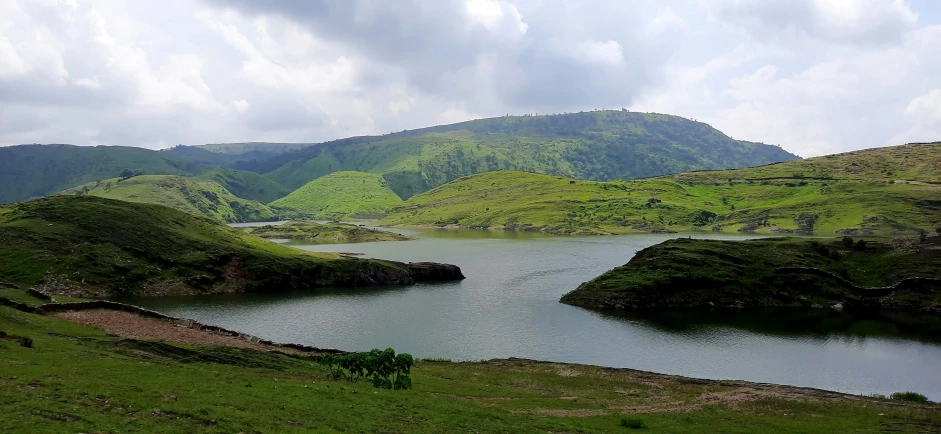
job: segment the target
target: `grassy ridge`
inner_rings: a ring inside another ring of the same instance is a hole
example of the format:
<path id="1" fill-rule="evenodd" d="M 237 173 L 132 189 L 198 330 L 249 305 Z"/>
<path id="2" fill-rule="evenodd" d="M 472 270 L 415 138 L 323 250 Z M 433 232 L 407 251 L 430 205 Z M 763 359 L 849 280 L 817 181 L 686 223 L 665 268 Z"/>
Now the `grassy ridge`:
<path id="1" fill-rule="evenodd" d="M 941 427 L 941 415 L 935 406 L 892 403 L 874 399 L 850 399 L 826 393 L 738 382 L 715 382 L 588 366 L 505 360 L 459 363 L 421 361 L 413 369 L 414 390 L 401 391 L 377 390 L 365 382 L 332 382 L 326 369 L 308 358 L 253 350 L 129 340 L 105 335 L 102 330 L 0 307 L 0 329 L 11 335 L 32 337 L 35 348 L 24 348 L 11 341 L 0 341 L 0 363 L 4 365 L 0 391 L 0 431 L 13 433 L 104 432 L 404 432 L 416 433 L 473 432 L 543 433 L 548 432 L 631 432 L 622 427 L 622 420 L 640 420 L 647 428 L 640 432 L 703 433 L 801 432 L 806 433 L 871 432 L 886 430 L 902 433 L 932 432 Z"/>
<path id="2" fill-rule="evenodd" d="M 207 217 L 218 221 L 230 223 L 237 222 L 270 221 L 276 218 L 274 212 L 267 206 L 261 203 L 236 197 L 221 185 L 212 181 L 199 182 L 178 176 L 158 175 L 143 175 L 127 179 L 113 178 L 80 186 L 64 191 L 63 195 L 86 195 L 139 203 L 149 203 L 162 205 L 192 214 Z"/>
<path id="3" fill-rule="evenodd" d="M 381 221 L 390 225 L 452 225 L 472 227 L 497 227 L 565 233 L 618 233 L 632 231 L 670 230 L 679 231 L 699 230 L 728 232 L 884 235 L 925 232 L 941 226 L 941 186 L 929 183 L 938 175 L 934 168 L 941 157 L 941 144 L 907 146 L 858 152 L 846 156 L 822 157 L 739 170 L 689 173 L 629 181 L 601 182 L 574 180 L 553 176 L 518 172 L 492 172 L 465 177 L 412 198 Z M 887 180 L 887 173 L 903 177 Z M 795 179 L 794 174 L 815 174 Z"/>
<path id="4" fill-rule="evenodd" d="M 116 177 L 123 169 L 142 170 L 149 174 L 191 175 L 202 171 L 203 167 L 183 159 L 161 152 L 131 147 L 101 146 L 92 147 L 61 145 L 24 145 L 0 148 L 0 203 L 15 202 L 48 195 L 82 184 Z"/>
<path id="5" fill-rule="evenodd" d="M 337 172 L 314 180 L 284 197 L 270 203 L 271 207 L 277 211 L 281 216 L 289 218 L 340 219 L 381 216 L 386 214 L 394 207 L 404 203 L 391 189 L 380 175 L 360 172 Z"/>
<path id="6" fill-rule="evenodd" d="M 246 233 L 264 238 L 302 240 L 315 244 L 327 244 L 373 242 L 378 241 L 403 241 L 413 239 L 396 233 L 340 223 L 329 223 L 323 224 L 304 221 L 292 221 L 285 224 L 243 228 Z"/>
<path id="7" fill-rule="evenodd" d="M 77 295 L 151 295 L 235 292 L 254 290 L 284 290 L 331 285 L 353 285 L 370 278 L 378 282 L 401 283 L 408 279 L 408 268 L 402 264 L 376 260 L 349 260 L 326 254 L 315 254 L 269 242 L 205 218 L 195 216 L 159 205 L 133 203 L 88 196 L 58 196 L 0 207 L 0 281 L 12 282 L 23 287 L 38 285 L 53 292 Z"/>
<path id="8" fill-rule="evenodd" d="M 217 167 L 192 178 L 199 181 L 211 181 L 217 183 L 239 198 L 256 201 L 263 203 L 268 203 L 283 197 L 290 193 L 290 190 L 258 174 L 251 172 Z"/>
<path id="9" fill-rule="evenodd" d="M 923 239 L 899 239 L 888 242 L 833 240 L 823 241 L 787 238 L 734 241 L 675 239 L 641 250 L 628 263 L 607 272 L 562 297 L 562 303 L 596 308 L 765 307 L 797 307 L 818 304 L 823 307 L 839 301 L 846 308 L 869 309 L 886 307 L 895 310 L 919 310 L 941 314 L 941 235 Z M 913 281 L 888 289 L 907 278 L 931 278 L 935 280 Z"/>
<path id="10" fill-rule="evenodd" d="M 510 116 L 472 121 L 374 137 L 355 137 L 308 147 L 247 165 L 242 168 L 262 173 L 283 185 L 296 188 L 313 179 L 337 171 L 359 171 L 383 174 L 392 189 L 403 199 L 466 175 L 497 170 L 519 170 L 588 179 L 603 180 L 653 176 L 689 170 L 741 167 L 790 160 L 797 157 L 777 147 L 734 140 L 705 124 L 674 116 L 617 111 L 598 111 L 546 116 Z"/>

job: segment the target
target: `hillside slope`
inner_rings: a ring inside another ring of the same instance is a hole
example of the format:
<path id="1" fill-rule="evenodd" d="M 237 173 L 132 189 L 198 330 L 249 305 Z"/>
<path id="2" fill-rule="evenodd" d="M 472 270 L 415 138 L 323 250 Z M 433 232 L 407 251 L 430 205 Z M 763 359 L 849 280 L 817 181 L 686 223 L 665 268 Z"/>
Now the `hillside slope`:
<path id="1" fill-rule="evenodd" d="M 0 147 L 0 203 L 14 202 L 54 194 L 65 189 L 86 183 L 117 177 L 123 169 L 142 170 L 147 174 L 191 175 L 199 172 L 204 169 L 199 165 L 162 152 L 132 147 L 102 146 L 91 147 L 64 145 L 21 145 L 23 146 Z"/>
<path id="2" fill-rule="evenodd" d="M 192 178 L 199 181 L 211 181 L 217 183 L 239 198 L 257 201 L 263 203 L 268 203 L 283 197 L 288 194 L 290 190 L 264 177 L 253 172 L 217 167 Z"/>
<path id="3" fill-rule="evenodd" d="M 401 205 L 403 201 L 390 189 L 381 175 L 358 172 L 336 172 L 314 180 L 282 198 L 269 204 L 281 216 L 287 218 L 339 219 L 360 218 L 372 218 L 385 215 L 394 207 Z"/>
<path id="4" fill-rule="evenodd" d="M 267 206 L 255 201 L 238 198 L 217 183 L 213 182 L 199 182 L 178 176 L 162 175 L 143 175 L 127 179 L 115 178 L 87 184 L 64 191 L 62 195 L 81 195 L 94 196 L 139 203 L 148 203 L 162 205 L 192 214 L 206 217 L 222 222 L 230 223 L 239 222 L 270 221 L 276 219 L 274 212 Z"/>
<path id="5" fill-rule="evenodd" d="M 371 284 L 408 284 L 415 280 L 408 265 L 378 260 L 346 259 L 333 255 L 312 253 L 269 242 L 213 221 L 154 204 L 140 204 L 94 197 L 57 196 L 0 207 L 0 280 L 24 286 L 36 285 L 52 293 L 82 296 L 154 295 L 293 290 L 325 286 Z"/>
<path id="6" fill-rule="evenodd" d="M 607 272 L 562 297 L 561 302 L 585 307 L 626 309 L 631 308 L 792 307 L 828 306 L 840 302 L 838 309 L 871 309 L 881 307 L 897 310 L 918 310 L 941 314 L 941 236 L 933 236 L 920 241 L 916 239 L 854 243 L 852 239 L 823 241 L 777 238 L 741 241 L 697 240 L 681 238 L 664 242 L 638 252 L 627 264 Z"/>
<path id="7" fill-rule="evenodd" d="M 383 174 L 392 189 L 403 199 L 465 175 L 498 170 L 518 170 L 567 176 L 583 179 L 604 180 L 646 177 L 691 170 L 745 167 L 795 159 L 794 155 L 774 146 L 734 140 L 708 125 L 675 116 L 618 111 L 598 111 L 546 116 L 511 116 L 477 120 L 374 137 L 356 137 L 320 144 L 237 167 L 261 173 L 285 186 L 296 188 L 318 177 L 337 171 L 359 171 Z"/>
<path id="8" fill-rule="evenodd" d="M 704 230 L 722 232 L 830 234 L 869 235 L 925 232 L 941 226 L 941 186 L 928 183 L 938 171 L 917 168 L 924 162 L 937 161 L 941 153 L 941 143 L 862 151 L 844 156 L 831 156 L 739 170 L 680 174 L 632 181 L 597 182 L 520 172 L 492 172 L 465 177 L 411 198 L 380 222 L 389 225 L 451 225 L 469 227 L 492 227 L 565 233 L 613 233 L 633 231 Z M 887 166 L 907 171 L 905 179 L 889 182 L 879 176 Z M 816 167 L 817 178 L 791 179 L 795 172 L 807 166 Z M 853 167 L 855 179 L 839 179 L 839 173 L 846 167 Z M 780 173 L 790 174 L 787 178 L 777 178 Z"/>

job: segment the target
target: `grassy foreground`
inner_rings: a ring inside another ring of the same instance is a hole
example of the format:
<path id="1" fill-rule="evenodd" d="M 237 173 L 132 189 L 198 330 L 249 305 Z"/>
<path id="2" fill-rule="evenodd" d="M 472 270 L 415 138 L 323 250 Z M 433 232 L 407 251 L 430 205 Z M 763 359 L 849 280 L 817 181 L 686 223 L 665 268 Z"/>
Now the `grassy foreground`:
<path id="1" fill-rule="evenodd" d="M 98 329 L 0 307 L 0 329 L 10 335 L 32 337 L 33 348 L 25 348 L 10 340 L 0 340 L 0 431 L 21 433 L 96 432 L 385 432 L 389 433 L 494 432 L 535 433 L 635 432 L 630 426 L 643 425 L 639 432 L 688 433 L 799 432 L 803 433 L 934 432 L 941 429 L 941 412 L 936 405 L 910 404 L 834 394 L 826 392 L 731 381 L 716 382 L 589 366 L 507 360 L 458 363 L 421 361 L 412 370 L 413 389 L 404 391 L 379 390 L 364 381 L 352 383 L 328 380 L 328 371 L 309 358 L 255 350 L 131 340 L 106 335 Z"/>
<path id="2" fill-rule="evenodd" d="M 628 181 L 606 182 L 583 181 L 548 175 L 507 171 L 486 173 L 465 177 L 413 197 L 380 222 L 389 225 L 444 225 L 514 229 L 569 234 L 681 231 L 871 235 L 913 234 L 932 231 L 941 225 L 941 184 L 937 184 L 941 154 L 941 143 L 877 149 L 730 171 L 697 172 Z"/>
<path id="3" fill-rule="evenodd" d="M 356 225 L 333 222 L 324 224 L 306 221 L 293 221 L 283 224 L 244 228 L 245 232 L 263 238 L 301 240 L 316 244 L 330 244 L 384 241 L 403 241 L 413 239 L 396 233 L 368 228 L 361 227 Z"/>
<path id="4" fill-rule="evenodd" d="M 411 272 L 406 264 L 379 260 L 351 259 L 299 250 L 263 240 L 217 222 L 158 205 L 133 203 L 88 196 L 57 196 L 0 207 L 0 281 L 13 283 L 22 287 L 37 286 L 51 293 L 80 296 L 155 295 L 302 289 L 328 285 L 351 285 L 375 283 L 411 283 Z"/>
<path id="5" fill-rule="evenodd" d="M 361 172 L 337 172 L 319 178 L 310 182 L 282 198 L 269 203 L 284 218 L 307 218 L 337 220 L 356 218 L 373 218 L 386 215 L 394 207 L 404 203 L 388 186 L 381 175 Z"/>
<path id="6" fill-rule="evenodd" d="M 237 197 L 231 193 L 218 183 L 213 181 L 200 182 L 178 176 L 158 175 L 143 175 L 127 179 L 115 178 L 98 181 L 66 190 L 61 194 L 68 195 L 93 196 L 139 203 L 159 204 L 192 214 L 206 217 L 226 223 L 241 222 L 270 221 L 276 218 L 272 210 L 262 203 Z"/>
<path id="7" fill-rule="evenodd" d="M 697 240 L 681 238 L 663 242 L 640 251 L 625 265 L 615 268 L 584 284 L 561 298 L 563 303 L 586 307 L 627 309 L 631 308 L 740 307 L 826 307 L 840 302 L 840 308 L 912 310 L 941 314 L 941 235 L 923 239 L 899 239 L 883 242 L 855 240 L 815 240 L 788 238 L 775 238 L 741 241 Z M 904 280 L 908 278 L 926 278 L 931 280 Z"/>

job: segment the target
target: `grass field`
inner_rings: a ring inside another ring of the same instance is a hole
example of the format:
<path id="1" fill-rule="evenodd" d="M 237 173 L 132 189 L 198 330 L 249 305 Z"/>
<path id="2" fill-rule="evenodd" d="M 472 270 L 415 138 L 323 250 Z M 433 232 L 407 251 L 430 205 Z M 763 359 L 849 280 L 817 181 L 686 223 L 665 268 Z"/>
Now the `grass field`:
<path id="1" fill-rule="evenodd" d="M 376 390 L 366 381 L 352 383 L 329 380 L 327 370 L 309 358 L 254 350 L 130 340 L 106 335 L 98 329 L 0 307 L 0 329 L 10 335 L 33 338 L 33 348 L 20 347 L 15 341 L 0 340 L 0 431 L 17 433 L 100 432 L 324 432 L 439 433 L 443 432 L 514 433 L 616 433 L 635 432 L 670 433 L 744 433 L 767 432 L 806 433 L 935 432 L 941 428 L 941 412 L 935 404 L 914 404 L 832 394 L 819 391 L 737 382 L 715 382 L 588 366 L 505 360 L 458 363 L 422 360 L 412 369 L 413 389 L 404 391 Z"/>
<path id="2" fill-rule="evenodd" d="M 941 225 L 941 185 L 933 183 L 941 169 L 941 144 L 901 146 L 730 171 L 698 172 L 627 181 L 599 182 L 576 180 L 556 176 L 507 171 L 486 173 L 465 177 L 411 198 L 380 222 L 389 225 L 447 225 L 547 231 L 557 233 L 614 233 L 663 230 L 690 231 L 872 235 L 910 234 L 933 231 Z"/>
<path id="3" fill-rule="evenodd" d="M 228 223 L 239 222 L 272 221 L 276 219 L 274 212 L 267 206 L 258 202 L 237 197 L 216 182 L 210 181 L 200 182 L 178 176 L 158 175 L 143 175 L 126 179 L 116 178 L 108 179 L 72 188 L 61 193 L 65 195 L 86 195 L 138 203 L 159 204 L 185 212 Z"/>
<path id="4" fill-rule="evenodd" d="M 319 178 L 310 182 L 284 197 L 269 204 L 281 216 L 287 218 L 304 218 L 337 220 L 359 218 L 373 218 L 386 215 L 393 207 L 400 205 L 404 202 L 390 189 L 385 181 L 380 175 L 360 172 L 337 172 Z"/>

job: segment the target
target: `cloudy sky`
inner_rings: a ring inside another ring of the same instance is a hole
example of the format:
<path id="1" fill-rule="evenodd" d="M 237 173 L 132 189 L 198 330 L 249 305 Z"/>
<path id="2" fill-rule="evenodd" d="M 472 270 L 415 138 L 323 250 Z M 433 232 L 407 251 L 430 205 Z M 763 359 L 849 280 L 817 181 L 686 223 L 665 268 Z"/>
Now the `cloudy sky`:
<path id="1" fill-rule="evenodd" d="M 610 108 L 669 113 L 706 122 L 736 138 L 778 144 L 805 157 L 854 149 L 941 138 L 941 3 L 933 0 L 399 0 L 113 0 L 0 0 L 0 144 L 55 143 L 126 145 L 159 148 L 173 145 L 239 141 L 321 141 L 354 135 L 375 134 L 504 114 L 551 113 Z"/>

